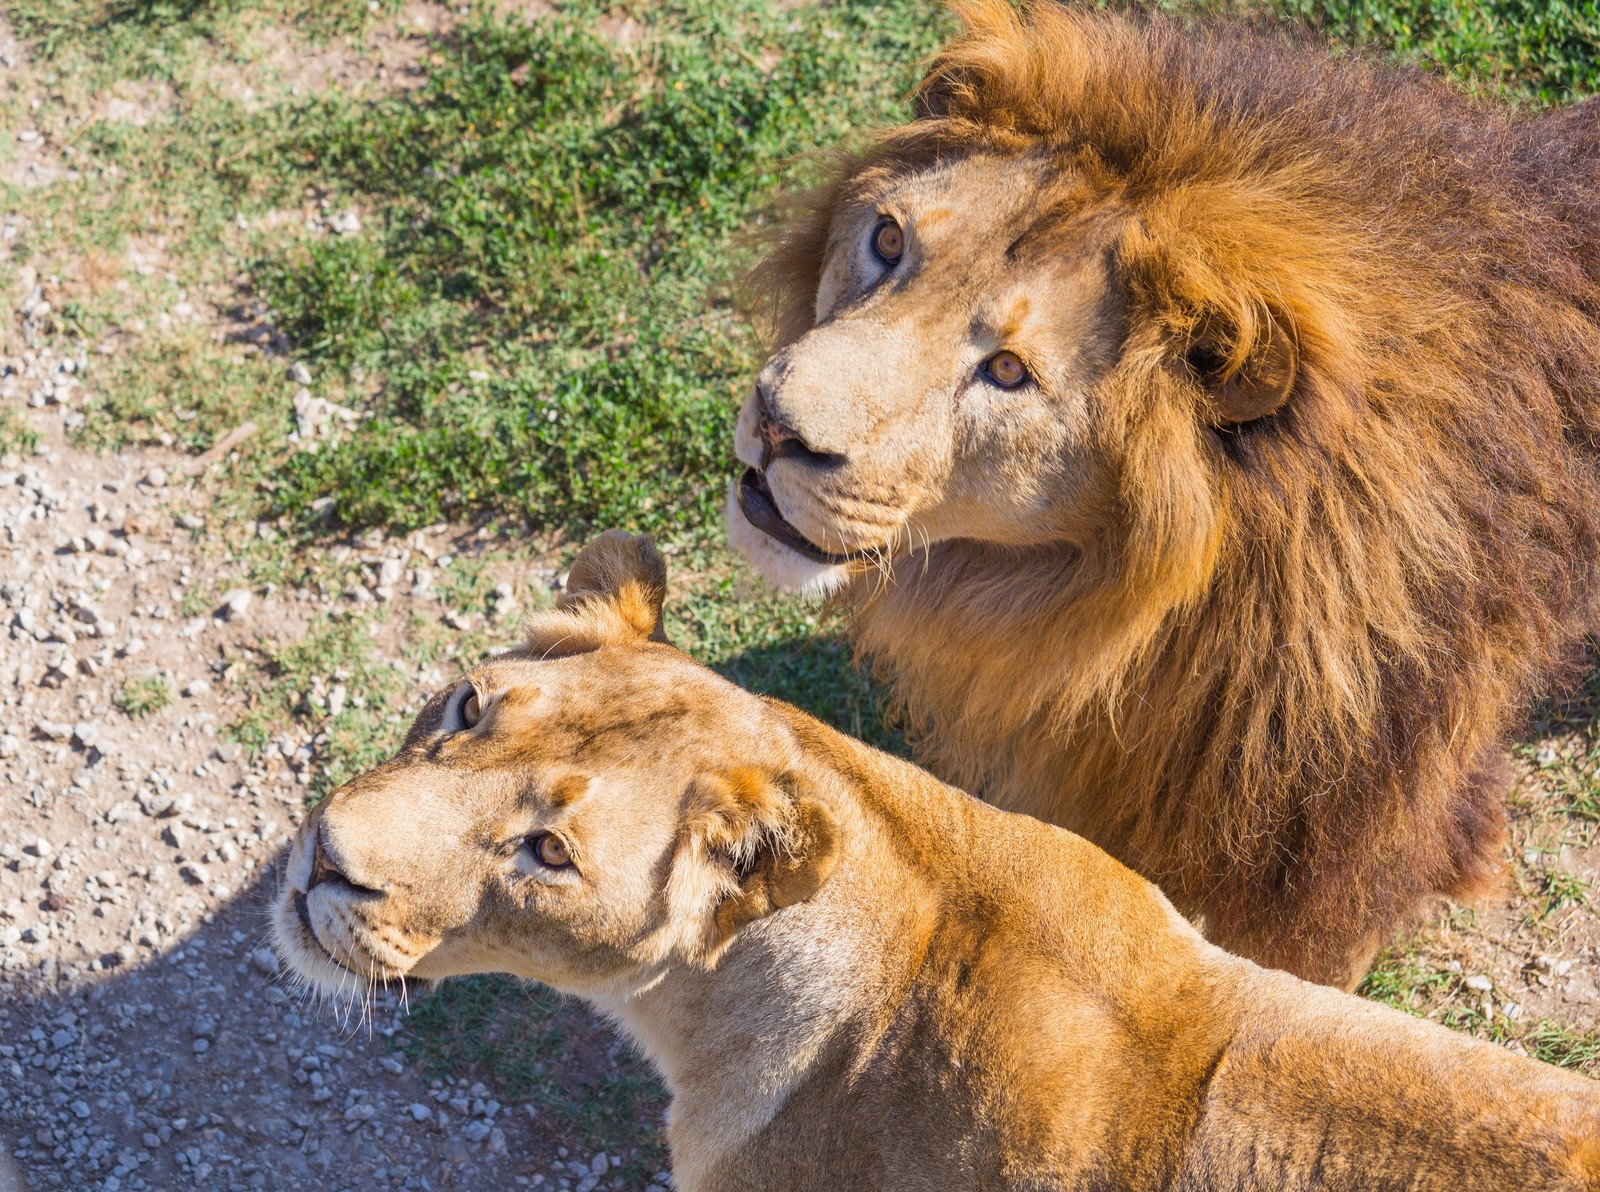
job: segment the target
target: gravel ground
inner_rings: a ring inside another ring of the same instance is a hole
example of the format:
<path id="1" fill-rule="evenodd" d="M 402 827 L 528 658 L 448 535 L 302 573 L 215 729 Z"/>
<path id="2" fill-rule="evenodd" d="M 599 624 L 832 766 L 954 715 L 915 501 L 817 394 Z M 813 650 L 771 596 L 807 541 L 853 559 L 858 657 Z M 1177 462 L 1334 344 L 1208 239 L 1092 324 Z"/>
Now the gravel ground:
<path id="1" fill-rule="evenodd" d="M 204 482 L 188 478 L 177 455 L 92 455 L 63 445 L 92 362 L 39 347 L 0 361 L 0 397 L 26 401 L 47 445 L 41 454 L 0 459 L 0 778 L 8 829 L 0 845 L 0 1126 L 29 1186 L 107 1189 L 240 1188 L 621 1187 L 608 1153 L 569 1155 L 535 1105 L 499 1105 L 483 1084 L 423 1080 L 393 1044 L 402 1009 L 381 995 L 365 1016 L 304 1004 L 278 984 L 263 913 L 285 845 L 304 806 L 315 741 L 284 734 L 253 761 L 223 731 L 247 708 L 260 672 L 228 663 L 249 645 L 289 639 L 324 612 L 313 593 L 229 591 L 229 564 L 212 546 Z M 370 548 L 369 589 L 335 599 L 411 601 L 406 591 L 375 590 L 426 561 L 391 543 Z M 163 679 L 172 703 L 135 718 L 117 704 L 127 685 Z M 183 615 L 189 592 L 222 591 L 214 605 Z"/>

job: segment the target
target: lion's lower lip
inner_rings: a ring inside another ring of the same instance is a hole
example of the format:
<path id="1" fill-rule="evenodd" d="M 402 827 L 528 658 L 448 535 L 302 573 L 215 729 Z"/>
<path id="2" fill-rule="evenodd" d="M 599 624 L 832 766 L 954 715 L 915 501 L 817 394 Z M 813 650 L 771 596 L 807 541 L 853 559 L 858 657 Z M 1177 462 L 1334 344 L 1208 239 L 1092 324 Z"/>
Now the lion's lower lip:
<path id="1" fill-rule="evenodd" d="M 785 520 L 777 508 L 764 476 L 758 469 L 749 466 L 740 478 L 737 488 L 737 499 L 741 512 L 750 524 L 799 554 L 815 562 L 832 565 L 844 565 L 863 558 L 865 552 L 833 553 L 816 546 Z"/>

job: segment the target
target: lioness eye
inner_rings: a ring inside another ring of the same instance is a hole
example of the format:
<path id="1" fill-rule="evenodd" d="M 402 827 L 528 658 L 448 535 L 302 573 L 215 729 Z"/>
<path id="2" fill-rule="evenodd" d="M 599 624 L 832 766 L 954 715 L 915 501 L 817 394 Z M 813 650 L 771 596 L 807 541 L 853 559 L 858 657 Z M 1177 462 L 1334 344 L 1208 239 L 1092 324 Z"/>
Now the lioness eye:
<path id="1" fill-rule="evenodd" d="M 561 838 L 552 833 L 544 832 L 536 835 L 529 841 L 536 857 L 544 864 L 552 868 L 562 868 L 571 864 L 571 856 L 569 848 Z"/>
<path id="2" fill-rule="evenodd" d="M 1024 383 L 1029 377 L 1028 370 L 1019 356 L 1012 352 L 1002 351 L 990 358 L 984 365 L 984 371 L 995 384 L 1005 389 L 1013 389 Z"/>
<path id="3" fill-rule="evenodd" d="M 474 691 L 464 702 L 461 708 L 461 713 L 464 724 L 469 728 L 475 726 L 481 718 L 481 703 L 479 695 Z"/>
<path id="4" fill-rule="evenodd" d="M 884 263 L 891 266 L 896 265 L 903 255 L 905 244 L 904 234 L 900 225 L 891 218 L 885 217 L 877 226 L 872 239 L 872 245 L 875 255 Z"/>

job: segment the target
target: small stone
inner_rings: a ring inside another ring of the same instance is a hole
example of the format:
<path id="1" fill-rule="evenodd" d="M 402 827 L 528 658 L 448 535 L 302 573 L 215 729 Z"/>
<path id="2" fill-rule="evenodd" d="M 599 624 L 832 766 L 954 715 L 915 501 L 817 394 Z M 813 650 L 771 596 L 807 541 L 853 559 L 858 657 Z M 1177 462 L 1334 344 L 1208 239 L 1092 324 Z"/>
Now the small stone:
<path id="1" fill-rule="evenodd" d="M 309 385 L 312 381 L 312 374 L 303 362 L 297 361 L 289 366 L 287 373 L 289 380 L 293 383 L 299 385 Z"/>
<path id="2" fill-rule="evenodd" d="M 244 619 L 254 597 L 248 589 L 237 588 L 229 591 L 223 597 L 217 613 L 222 619 L 232 622 Z"/>
<path id="3" fill-rule="evenodd" d="M 258 948 L 249 955 L 249 965 L 262 975 L 270 978 L 277 975 L 279 968 L 275 954 L 269 948 Z"/>
<path id="4" fill-rule="evenodd" d="M 466 1124 L 462 1129 L 462 1133 L 470 1142 L 482 1142 L 488 1138 L 492 1129 L 489 1123 L 481 1119 L 474 1119 Z"/>
<path id="5" fill-rule="evenodd" d="M 179 873 L 189 883 L 195 885 L 205 885 L 209 880 L 209 874 L 204 865 L 199 862 L 190 861 L 180 866 Z"/>
<path id="6" fill-rule="evenodd" d="M 35 924 L 21 930 L 21 938 L 25 943 L 42 944 L 49 940 L 50 934 L 48 927 L 43 924 Z"/>
<path id="7" fill-rule="evenodd" d="M 43 858 L 50 856 L 54 850 L 49 841 L 42 837 L 36 837 L 31 843 L 24 845 L 24 851 L 36 857 Z"/>
<path id="8" fill-rule="evenodd" d="M 167 474 L 161 467 L 153 467 L 147 471 L 142 481 L 150 487 L 157 488 L 164 487 L 167 482 Z"/>
<path id="9" fill-rule="evenodd" d="M 409 1106 L 408 1111 L 413 1120 L 419 1122 L 423 1122 L 428 1120 L 432 1116 L 432 1112 L 429 1107 L 420 1103 L 413 1103 Z"/>
<path id="10" fill-rule="evenodd" d="M 193 1041 L 192 1046 L 193 1053 L 197 1055 L 202 1055 L 209 1051 L 211 1044 L 209 1040 L 205 1038 L 198 1038 Z"/>
<path id="11" fill-rule="evenodd" d="M 353 235 L 359 233 L 362 227 L 361 219 L 354 211 L 346 211 L 335 218 L 330 225 L 332 230 L 339 235 Z"/>
<path id="12" fill-rule="evenodd" d="M 70 1028 L 60 1028 L 52 1033 L 50 1037 L 52 1047 L 57 1051 L 62 1050 L 72 1045 L 77 1039 L 77 1033 Z"/>
<path id="13" fill-rule="evenodd" d="M 197 678 L 186 685 L 183 691 L 184 696 L 193 697 L 208 693 L 211 689 L 211 684 L 203 678 Z"/>
<path id="14" fill-rule="evenodd" d="M 81 1120 L 89 1118 L 92 1114 L 89 1105 L 82 1100 L 76 1100 L 71 1103 L 71 1110 L 75 1117 Z"/>
<path id="15" fill-rule="evenodd" d="M 1463 984 L 1469 989 L 1481 993 L 1487 993 L 1493 990 L 1493 980 L 1486 974 L 1479 973 L 1466 977 Z"/>
<path id="16" fill-rule="evenodd" d="M 603 1151 L 596 1154 L 590 1161 L 589 1170 L 594 1176 L 604 1176 L 609 1169 L 610 1164 L 608 1155 Z"/>

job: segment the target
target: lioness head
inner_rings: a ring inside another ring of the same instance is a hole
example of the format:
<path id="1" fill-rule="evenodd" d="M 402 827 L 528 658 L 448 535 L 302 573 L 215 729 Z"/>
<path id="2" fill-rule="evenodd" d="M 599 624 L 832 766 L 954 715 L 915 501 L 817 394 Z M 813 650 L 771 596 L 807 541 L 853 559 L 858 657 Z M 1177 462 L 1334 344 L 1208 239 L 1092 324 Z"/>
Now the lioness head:
<path id="1" fill-rule="evenodd" d="M 491 660 L 427 703 L 395 758 L 336 790 L 306 818 L 292 846 L 272 915 L 276 950 L 294 972 L 328 994 L 404 977 L 431 979 L 472 972 L 506 971 L 585 996 L 625 993 L 647 986 L 673 963 L 711 965 L 742 924 L 813 895 L 832 870 L 835 852 L 834 820 L 788 773 L 797 750 L 780 718 L 763 703 L 666 645 L 660 630 L 665 569 L 650 540 L 611 532 L 589 545 L 574 564 L 560 607 L 529 622 L 525 648 Z"/>
<path id="2" fill-rule="evenodd" d="M 1104 95 L 1095 82 L 1100 63 L 1120 60 L 1113 42 L 1136 32 L 1041 3 L 1022 15 L 1000 2 L 962 6 L 972 30 L 939 58 L 918 96 L 918 120 L 886 134 L 798 208 L 754 284 L 771 299 L 779 348 L 761 370 L 737 421 L 736 452 L 747 469 L 730 491 L 729 520 L 735 544 L 778 584 L 823 591 L 896 554 L 959 538 L 1019 548 L 1048 544 L 1153 561 L 1164 574 L 1191 574 L 1215 551 L 1217 474 L 1241 430 L 1277 412 L 1295 389 L 1304 345 L 1317 301 L 1301 272 L 1315 210 L 1299 212 L 1206 164 L 1206 127 L 1160 129 L 1177 146 L 1133 144 L 1143 131 L 1116 124 L 1123 105 L 1164 111 L 1157 96 Z"/>

